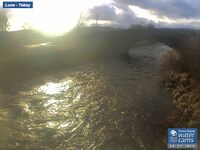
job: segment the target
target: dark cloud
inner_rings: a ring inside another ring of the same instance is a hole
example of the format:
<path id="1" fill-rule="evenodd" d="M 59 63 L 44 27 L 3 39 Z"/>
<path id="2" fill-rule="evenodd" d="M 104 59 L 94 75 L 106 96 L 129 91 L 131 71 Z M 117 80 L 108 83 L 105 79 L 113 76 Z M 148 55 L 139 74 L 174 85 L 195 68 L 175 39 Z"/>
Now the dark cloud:
<path id="1" fill-rule="evenodd" d="M 131 25 L 136 23 L 148 21 L 145 19 L 143 19 L 136 17 L 132 10 L 130 10 L 130 9 L 127 5 L 123 5 L 123 4 L 118 5 L 118 3 L 114 3 L 113 5 L 105 5 L 93 7 L 93 8 L 89 10 L 89 19 L 97 20 L 110 21 L 114 24 L 113 25 L 124 27 L 127 27 Z M 121 11 L 123 11 L 122 12 L 118 14 L 117 11 L 117 9 Z"/>
<path id="2" fill-rule="evenodd" d="M 97 6 L 89 10 L 90 18 L 90 19 L 99 20 L 106 20 L 106 21 L 115 19 L 116 16 L 115 9 L 114 7 L 107 5 L 103 5 L 101 6 Z"/>
<path id="3" fill-rule="evenodd" d="M 200 18 L 200 1 L 198 0 L 113 0 L 119 5 L 135 5 L 140 7 L 146 9 L 153 11 L 156 15 L 161 16 L 165 16 L 171 18 Z"/>
<path id="4" fill-rule="evenodd" d="M 90 10 L 90 18 L 92 19 L 105 20 L 113 22 L 113 24 L 117 24 L 123 26 L 128 26 L 131 24 L 137 23 L 141 22 L 148 23 L 150 19 L 138 18 L 134 13 L 132 10 L 130 10 L 129 6 L 133 5 L 145 9 L 149 10 L 155 15 L 159 18 L 164 18 L 166 17 L 177 22 L 178 23 L 169 24 L 161 22 L 157 23 L 157 26 L 174 26 L 174 27 L 178 26 L 189 27 L 194 26 L 195 28 L 199 27 L 200 29 L 200 23 L 197 21 L 200 20 L 200 0 L 114 0 L 112 1 L 114 2 L 109 5 L 96 6 Z M 194 24 L 191 23 L 187 21 L 186 23 L 181 22 L 181 23 L 176 20 L 180 20 L 181 19 L 185 19 L 185 20 L 189 19 L 193 21 Z M 121 10 L 122 13 L 117 13 L 116 10 L 117 9 Z"/>

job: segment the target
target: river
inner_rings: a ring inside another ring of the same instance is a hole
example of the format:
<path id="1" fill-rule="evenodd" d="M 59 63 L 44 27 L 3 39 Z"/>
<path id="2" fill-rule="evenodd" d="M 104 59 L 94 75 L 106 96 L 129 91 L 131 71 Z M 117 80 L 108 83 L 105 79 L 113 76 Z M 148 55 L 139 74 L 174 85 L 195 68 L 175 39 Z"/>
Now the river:
<path id="1" fill-rule="evenodd" d="M 39 150 L 67 150 L 68 148 L 80 150 L 93 150 L 97 149 L 106 150 L 161 150 L 167 149 L 165 144 L 159 138 L 157 131 L 159 124 L 165 116 L 169 113 L 170 107 L 170 98 L 165 89 L 161 87 L 160 68 L 161 56 L 170 48 L 162 44 L 158 43 L 156 44 L 134 48 L 129 51 L 129 55 L 131 58 L 128 62 L 121 59 L 112 59 L 101 61 L 92 61 L 75 67 L 61 73 L 46 76 L 41 82 L 29 81 L 25 87 L 19 90 L 14 94 L 1 92 L 0 123 L 1 128 L 0 149 Z"/>

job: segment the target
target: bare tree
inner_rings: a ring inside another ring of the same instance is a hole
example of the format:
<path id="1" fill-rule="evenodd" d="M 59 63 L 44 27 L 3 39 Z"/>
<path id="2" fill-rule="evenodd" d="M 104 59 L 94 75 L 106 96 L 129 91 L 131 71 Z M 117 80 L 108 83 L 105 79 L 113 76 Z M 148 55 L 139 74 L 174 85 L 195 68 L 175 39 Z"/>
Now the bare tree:
<path id="1" fill-rule="evenodd" d="M 0 11 L 0 31 L 7 31 L 9 27 L 8 19 L 7 14 L 6 12 L 2 11 Z"/>
<path id="2" fill-rule="evenodd" d="M 77 29 L 75 30 L 80 30 L 82 28 L 86 26 L 88 19 L 82 12 L 79 18 L 75 28 Z"/>

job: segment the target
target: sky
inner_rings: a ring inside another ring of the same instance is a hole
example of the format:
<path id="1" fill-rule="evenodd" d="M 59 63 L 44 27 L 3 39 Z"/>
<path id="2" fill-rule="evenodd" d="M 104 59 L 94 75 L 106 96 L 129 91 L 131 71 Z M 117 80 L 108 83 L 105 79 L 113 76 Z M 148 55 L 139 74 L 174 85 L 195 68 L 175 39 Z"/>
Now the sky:
<path id="1" fill-rule="evenodd" d="M 91 12 L 91 14 L 99 14 L 98 18 L 111 21 L 114 24 L 125 27 L 131 24 L 138 23 L 152 23 L 159 27 L 169 27 L 192 28 L 196 28 L 200 29 L 200 1 L 198 0 L 113 0 L 112 4 L 107 5 L 103 5 L 94 7 Z"/>
<path id="2" fill-rule="evenodd" d="M 69 30 L 73 28 L 79 18 L 81 13 L 87 17 L 87 23 L 90 24 L 97 22 L 98 24 L 126 28 L 134 24 L 144 24 L 149 23 L 153 24 L 157 27 L 187 28 L 191 28 L 200 29 L 200 0 L 33 0 L 34 5 L 34 9 L 15 9 L 7 10 L 9 18 L 10 18 L 11 30 L 17 30 L 21 29 L 24 24 L 28 24 L 35 28 L 45 32 L 59 33 L 65 30 Z M 4 0 L 0 0 L 0 4 Z M 12 1 L 17 1 L 15 0 L 9 0 Z"/>

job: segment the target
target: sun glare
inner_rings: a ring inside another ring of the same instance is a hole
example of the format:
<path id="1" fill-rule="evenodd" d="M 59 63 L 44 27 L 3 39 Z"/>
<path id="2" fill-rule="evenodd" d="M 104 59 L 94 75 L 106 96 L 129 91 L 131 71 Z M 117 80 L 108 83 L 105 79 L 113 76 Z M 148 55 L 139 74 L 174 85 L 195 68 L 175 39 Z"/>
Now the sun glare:
<path id="1" fill-rule="evenodd" d="M 12 12 L 10 21 L 11 25 L 11 30 L 19 30 L 23 25 L 27 23 L 31 28 L 36 29 L 44 33 L 51 35 L 55 35 L 62 34 L 74 28 L 77 23 L 79 18 L 82 12 L 84 14 L 87 10 L 87 9 L 96 5 L 100 5 L 105 3 L 112 2 L 109 0 L 98 0 L 94 1 L 88 0 L 74 0 L 70 1 L 66 0 L 34 0 L 34 8 L 30 10 L 14 10 L 10 11 Z"/>
<path id="2" fill-rule="evenodd" d="M 38 5 L 36 2 L 35 6 L 36 8 L 35 13 L 37 14 L 32 21 L 31 25 L 37 29 L 49 34 L 57 34 L 65 32 L 72 29 L 75 25 L 82 11 L 83 13 L 84 9 L 84 5 L 81 2 L 76 0 L 74 1 L 59 0 L 57 1 L 38 1 Z"/>
<path id="3" fill-rule="evenodd" d="M 23 9 L 17 10 L 12 10 L 11 18 L 10 20 L 11 26 L 11 30 L 17 30 L 21 29 L 24 24 L 28 24 L 31 28 L 35 29 L 47 34 L 52 35 L 57 34 L 61 34 L 70 30 L 74 27 L 78 20 L 80 15 L 84 10 L 84 6 L 80 1 L 76 0 L 75 1 L 55 0 L 50 1 L 46 0 L 37 0 L 39 1 L 34 1 L 34 8 L 30 10 L 21 10 Z"/>
<path id="4" fill-rule="evenodd" d="M 66 32 L 72 29 L 75 25 L 82 11 L 83 12 L 84 11 L 84 7 L 80 2 L 80 6 L 78 2 L 79 1 L 64 1 L 66 0 L 50 1 L 45 0 L 41 1 L 42 0 L 39 1 L 34 3 L 35 8 L 33 17 L 30 24 L 35 28 L 45 33 L 50 34 L 60 34 L 64 32 Z"/>

